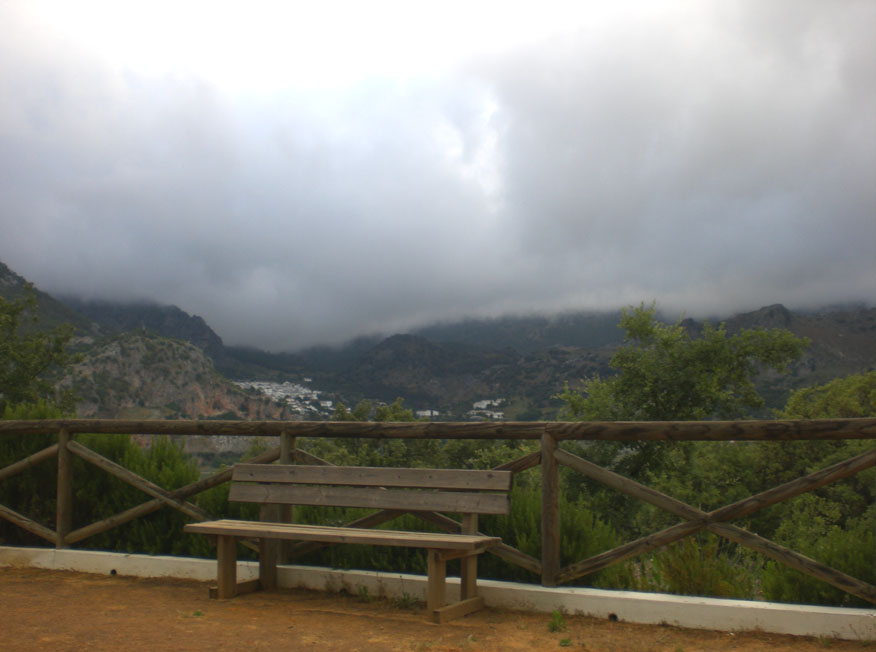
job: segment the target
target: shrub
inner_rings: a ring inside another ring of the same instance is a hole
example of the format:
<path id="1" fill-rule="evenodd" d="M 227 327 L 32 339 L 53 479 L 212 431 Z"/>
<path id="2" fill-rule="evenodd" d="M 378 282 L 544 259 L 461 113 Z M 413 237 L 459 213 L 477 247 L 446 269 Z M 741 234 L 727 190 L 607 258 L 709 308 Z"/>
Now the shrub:
<path id="1" fill-rule="evenodd" d="M 799 541 L 795 549 L 803 554 L 870 584 L 876 583 L 876 567 L 873 562 L 876 539 L 874 532 L 874 519 L 865 518 L 846 531 L 836 527 L 830 528 L 826 535 L 813 540 Z M 871 607 L 871 603 L 851 595 L 826 583 L 781 564 L 768 562 L 763 574 L 763 594 L 766 599 L 774 601 L 810 604 Z"/>

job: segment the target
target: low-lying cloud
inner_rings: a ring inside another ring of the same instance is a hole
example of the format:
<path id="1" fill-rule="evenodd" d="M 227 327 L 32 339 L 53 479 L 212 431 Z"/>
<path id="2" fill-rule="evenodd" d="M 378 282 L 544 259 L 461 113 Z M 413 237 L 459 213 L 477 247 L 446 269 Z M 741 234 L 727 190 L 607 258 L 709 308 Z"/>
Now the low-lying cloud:
<path id="1" fill-rule="evenodd" d="M 55 43 L 21 2 L 0 9 L 0 259 L 48 291 L 100 298 L 168 302 L 204 317 L 226 341 L 277 350 L 340 341 L 362 333 L 395 331 L 442 319 L 518 312 L 615 307 L 655 299 L 668 311 L 718 315 L 777 302 L 802 307 L 851 300 L 876 301 L 876 149 L 876 7 L 867 2 L 717 2 L 638 4 L 588 20 L 561 20 L 541 37 L 480 51 L 417 75 L 365 75 L 339 83 L 279 84 L 273 89 L 236 92 L 198 74 L 153 74 L 119 66 L 71 40 Z"/>

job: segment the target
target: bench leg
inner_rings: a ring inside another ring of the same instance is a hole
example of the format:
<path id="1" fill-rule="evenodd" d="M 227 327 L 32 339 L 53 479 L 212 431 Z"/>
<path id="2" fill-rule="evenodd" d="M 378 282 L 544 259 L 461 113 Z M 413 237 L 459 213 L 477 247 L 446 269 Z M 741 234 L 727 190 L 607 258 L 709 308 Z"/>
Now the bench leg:
<path id="1" fill-rule="evenodd" d="M 428 550 L 428 573 L 427 596 L 427 610 L 433 613 L 444 606 L 446 602 L 446 561 L 439 550 Z"/>
<path id="2" fill-rule="evenodd" d="M 280 541 L 263 537 L 259 541 L 259 587 L 264 590 L 274 590 L 277 585 L 277 567 Z M 260 521 L 276 522 L 280 520 L 280 505 L 272 504 L 265 504 L 260 507 Z"/>
<path id="3" fill-rule="evenodd" d="M 477 565 L 478 555 L 471 555 L 460 560 L 461 567 L 460 580 L 460 599 L 464 600 L 477 597 Z"/>
<path id="4" fill-rule="evenodd" d="M 232 536 L 218 535 L 217 540 L 218 582 L 217 597 L 220 599 L 229 599 L 235 596 L 237 583 L 236 572 L 237 561 L 236 556 L 236 539 Z"/>
<path id="5" fill-rule="evenodd" d="M 439 624 L 461 617 L 479 610 L 483 609 L 485 605 L 483 597 L 475 597 L 443 607 L 432 612 L 432 621 Z"/>
<path id="6" fill-rule="evenodd" d="M 277 586 L 277 566 L 279 550 L 279 541 L 273 539 L 261 538 L 259 541 L 259 581 L 260 587 L 264 590 L 274 590 Z"/>
<path id="7" fill-rule="evenodd" d="M 460 600 L 466 600 L 477 596 L 477 563 L 478 555 L 471 555 L 460 559 L 460 578 L 461 582 L 460 589 Z M 461 533 L 471 535 L 477 534 L 478 528 L 478 514 L 463 514 L 462 522 Z"/>

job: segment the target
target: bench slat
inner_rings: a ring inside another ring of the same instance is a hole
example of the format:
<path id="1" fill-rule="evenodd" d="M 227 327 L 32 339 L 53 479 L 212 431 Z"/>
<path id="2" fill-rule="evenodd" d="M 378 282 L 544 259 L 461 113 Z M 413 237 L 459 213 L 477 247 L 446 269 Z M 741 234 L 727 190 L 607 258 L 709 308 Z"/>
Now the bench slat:
<path id="1" fill-rule="evenodd" d="M 238 481 L 362 486 L 500 491 L 510 491 L 513 474 L 509 471 L 450 469 L 422 469 L 379 467 L 347 467 L 325 466 L 235 464 L 232 479 Z"/>
<path id="2" fill-rule="evenodd" d="M 415 547 L 442 550 L 459 550 L 476 551 L 481 548 L 497 545 L 501 541 L 500 537 L 386 530 L 367 530 L 363 529 L 276 523 L 265 523 L 231 520 L 220 520 L 202 523 L 188 524 L 184 528 L 186 532 L 194 532 L 203 534 L 242 537 L 257 537 L 296 540 L 319 541 L 329 543 L 345 543 L 387 545 L 401 547 Z"/>
<path id="3" fill-rule="evenodd" d="M 509 494 L 425 491 L 388 491 L 380 489 L 319 486 L 302 486 L 278 484 L 235 483 L 231 486 L 229 500 L 237 502 L 268 503 L 302 505 L 322 505 L 415 511 L 459 512 L 485 514 L 508 514 L 510 505 Z"/>

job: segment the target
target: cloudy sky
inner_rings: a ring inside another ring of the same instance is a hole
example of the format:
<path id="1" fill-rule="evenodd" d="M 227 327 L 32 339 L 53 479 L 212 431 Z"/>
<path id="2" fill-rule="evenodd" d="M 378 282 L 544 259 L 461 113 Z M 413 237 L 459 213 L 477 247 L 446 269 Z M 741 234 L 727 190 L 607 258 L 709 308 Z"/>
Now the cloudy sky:
<path id="1" fill-rule="evenodd" d="M 876 2 L 869 0 L 713 0 L 621 2 L 356 2 L 0 0 L 0 260 L 47 291 L 91 298 L 159 301 L 204 317 L 227 342 L 280 350 L 463 317 L 620 306 L 654 300 L 668 312 L 717 316 L 779 302 L 796 309 L 853 300 L 876 304 Z"/>

